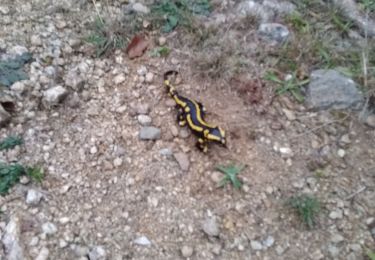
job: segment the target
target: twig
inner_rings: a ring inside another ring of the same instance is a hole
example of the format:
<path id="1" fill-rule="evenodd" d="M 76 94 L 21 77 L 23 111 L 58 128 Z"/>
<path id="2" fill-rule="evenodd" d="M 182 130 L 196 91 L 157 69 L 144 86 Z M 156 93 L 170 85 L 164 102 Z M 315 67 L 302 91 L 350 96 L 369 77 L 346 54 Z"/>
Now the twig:
<path id="1" fill-rule="evenodd" d="M 357 195 L 362 192 L 366 189 L 366 186 L 364 186 L 360 188 L 356 191 L 345 198 L 344 200 L 349 200 L 353 198 Z"/>
<path id="2" fill-rule="evenodd" d="M 350 115 L 347 115 L 343 118 L 338 120 L 334 120 L 330 122 L 328 122 L 322 125 L 311 129 L 307 131 L 305 131 L 305 132 L 295 136 L 296 137 L 292 137 L 294 138 L 292 139 L 297 138 L 304 136 L 322 128 L 329 125 L 342 122 L 346 120 L 349 116 Z"/>
<path id="3" fill-rule="evenodd" d="M 363 73 L 364 79 L 364 85 L 365 89 L 368 89 L 368 77 L 367 79 L 368 74 L 367 65 L 369 52 L 368 54 L 368 26 L 369 16 L 369 12 L 367 9 L 366 14 L 366 25 L 364 33 L 365 33 L 365 43 L 362 52 Z M 368 108 L 369 102 L 371 95 L 370 93 L 367 93 L 367 95 L 365 103 L 359 115 L 359 119 L 362 120 L 366 119 L 365 118 L 365 115 Z"/>
<path id="4" fill-rule="evenodd" d="M 101 23 L 104 24 L 103 20 L 98 9 L 96 4 L 96 0 L 92 0 L 94 7 Z"/>

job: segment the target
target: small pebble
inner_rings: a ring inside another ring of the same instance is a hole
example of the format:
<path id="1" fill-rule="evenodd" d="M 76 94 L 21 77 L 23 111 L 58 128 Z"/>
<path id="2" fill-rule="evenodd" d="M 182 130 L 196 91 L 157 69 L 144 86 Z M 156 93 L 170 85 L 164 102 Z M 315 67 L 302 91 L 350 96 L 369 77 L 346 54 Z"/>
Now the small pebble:
<path id="1" fill-rule="evenodd" d="M 116 166 L 116 168 L 121 166 L 123 162 L 124 161 L 120 158 L 118 157 L 114 159 L 113 164 L 115 168 Z"/>
<path id="2" fill-rule="evenodd" d="M 92 154 L 96 154 L 98 151 L 97 147 L 95 146 L 94 146 L 90 148 L 90 153 Z"/>
<path id="3" fill-rule="evenodd" d="M 120 75 L 116 75 L 113 79 L 114 84 L 118 85 L 119 84 L 124 82 L 126 78 L 125 75 L 126 74 L 118 74 Z"/>
<path id="4" fill-rule="evenodd" d="M 161 135 L 161 130 L 158 128 L 150 126 L 144 126 L 146 127 L 142 127 L 139 133 L 139 138 L 142 140 L 155 140 L 160 139 Z"/>
<path id="5" fill-rule="evenodd" d="M 145 81 L 148 83 L 152 83 L 153 82 L 154 74 L 150 72 L 148 72 L 145 76 Z"/>
<path id="6" fill-rule="evenodd" d="M 138 104 L 136 108 L 137 114 L 148 114 L 150 111 L 150 105 L 146 103 L 142 103 L 144 104 Z"/>
<path id="7" fill-rule="evenodd" d="M 103 247 L 101 246 L 95 246 L 93 249 L 92 248 L 88 254 L 88 256 L 89 260 L 105 260 L 106 258 L 106 253 Z"/>
<path id="8" fill-rule="evenodd" d="M 269 247 L 271 247 L 274 243 L 275 241 L 273 237 L 272 236 L 268 236 L 266 239 L 266 240 L 263 241 L 263 245 L 268 248 Z"/>
<path id="9" fill-rule="evenodd" d="M 339 234 L 335 234 L 331 236 L 331 241 L 334 243 L 339 243 L 343 241 L 344 239 L 344 237 Z"/>
<path id="10" fill-rule="evenodd" d="M 212 236 L 218 236 L 220 232 L 216 219 L 217 218 L 211 217 L 207 218 L 206 218 L 202 226 L 203 230 L 207 235 Z"/>
<path id="11" fill-rule="evenodd" d="M 174 157 L 179 165 L 182 171 L 187 171 L 189 170 L 190 162 L 189 158 L 186 154 L 182 152 L 179 152 L 174 154 Z"/>
<path id="12" fill-rule="evenodd" d="M 280 153 L 285 154 L 291 154 L 292 152 L 292 150 L 290 148 L 286 147 L 280 147 L 279 149 Z"/>
<path id="13" fill-rule="evenodd" d="M 174 125 L 173 124 L 170 128 L 170 130 L 173 136 L 176 137 L 177 137 L 179 133 L 178 128 Z"/>
<path id="14" fill-rule="evenodd" d="M 184 245 L 181 249 L 181 253 L 183 257 L 187 258 L 192 256 L 193 255 L 193 251 L 194 251 L 192 247 Z"/>
<path id="15" fill-rule="evenodd" d="M 184 128 L 180 130 L 179 136 L 184 139 L 189 137 L 190 135 L 190 131 L 188 131 L 188 130 Z"/>
<path id="16" fill-rule="evenodd" d="M 346 152 L 344 151 L 346 150 L 340 149 L 337 151 L 338 156 L 342 158 L 345 157 Z"/>
<path id="17" fill-rule="evenodd" d="M 336 219 L 342 219 L 343 217 L 343 213 L 341 209 L 338 209 L 335 211 L 330 212 L 329 216 L 330 218 L 335 220 Z"/>
<path id="18" fill-rule="evenodd" d="M 26 203 L 30 205 L 38 205 L 41 200 L 43 196 L 43 194 L 42 193 L 36 190 L 31 189 L 29 190 L 28 190 L 26 198 Z"/>
<path id="19" fill-rule="evenodd" d="M 139 76 L 145 76 L 147 73 L 147 68 L 144 66 L 140 66 L 142 67 L 138 68 L 137 73 Z"/>
<path id="20" fill-rule="evenodd" d="M 49 252 L 48 248 L 44 247 L 39 251 L 39 252 L 38 256 L 34 259 L 37 260 L 47 260 L 49 257 Z"/>
<path id="21" fill-rule="evenodd" d="M 251 240 L 250 244 L 252 249 L 258 251 L 263 249 L 263 248 L 262 244 L 258 241 L 254 240 Z"/>
<path id="22" fill-rule="evenodd" d="M 159 153 L 164 156 L 172 156 L 173 153 L 171 149 L 167 148 L 164 148 L 160 150 Z"/>
<path id="23" fill-rule="evenodd" d="M 282 110 L 284 114 L 287 118 L 289 121 L 293 121 L 296 120 L 296 117 L 293 111 L 283 108 Z"/>
<path id="24" fill-rule="evenodd" d="M 139 115 L 138 116 L 138 122 L 143 126 L 147 126 L 151 125 L 152 121 L 151 117 L 147 115 L 141 114 Z"/>
<path id="25" fill-rule="evenodd" d="M 366 119 L 365 123 L 369 126 L 373 128 L 375 128 L 375 114 L 371 114 L 373 115 L 369 115 Z"/>
<path id="26" fill-rule="evenodd" d="M 56 233 L 57 232 L 57 228 L 53 223 L 49 222 L 45 223 L 42 226 L 43 233 L 45 233 L 47 235 L 52 235 Z"/>
<path id="27" fill-rule="evenodd" d="M 167 40 L 166 37 L 161 36 L 160 38 L 159 36 L 158 43 L 160 46 L 164 46 L 165 45 Z"/>
<path id="28" fill-rule="evenodd" d="M 151 241 L 145 236 L 141 236 L 134 240 L 134 243 L 138 245 L 147 246 L 151 245 Z"/>

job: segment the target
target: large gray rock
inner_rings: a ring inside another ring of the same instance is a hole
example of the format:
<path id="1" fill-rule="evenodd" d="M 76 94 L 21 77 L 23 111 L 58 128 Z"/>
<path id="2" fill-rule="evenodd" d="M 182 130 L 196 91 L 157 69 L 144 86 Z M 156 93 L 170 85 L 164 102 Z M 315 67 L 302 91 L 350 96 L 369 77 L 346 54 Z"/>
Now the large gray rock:
<path id="1" fill-rule="evenodd" d="M 306 102 L 309 108 L 316 110 L 327 109 L 333 108 L 334 109 L 340 109 L 351 108 L 358 109 L 363 101 L 363 97 L 361 93 L 358 89 L 355 82 L 350 78 L 345 76 L 334 70 L 316 70 L 311 73 L 310 78 L 310 82 L 307 88 Z"/>

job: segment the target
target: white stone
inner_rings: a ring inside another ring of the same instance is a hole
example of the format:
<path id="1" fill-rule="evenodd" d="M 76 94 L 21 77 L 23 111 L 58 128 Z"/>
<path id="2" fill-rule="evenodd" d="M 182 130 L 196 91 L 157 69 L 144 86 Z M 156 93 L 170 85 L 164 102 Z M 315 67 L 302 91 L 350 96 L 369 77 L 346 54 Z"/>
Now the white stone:
<path id="1" fill-rule="evenodd" d="M 52 235 L 56 233 L 57 232 L 57 228 L 54 223 L 48 222 L 47 222 L 42 225 L 42 227 L 43 233 L 47 235 Z"/>
<path id="2" fill-rule="evenodd" d="M 145 236 L 141 236 L 134 240 L 134 243 L 138 245 L 147 246 L 151 245 L 151 241 Z"/>
<path id="3" fill-rule="evenodd" d="M 38 255 L 35 259 L 36 260 L 47 260 L 49 256 L 49 252 L 48 248 L 44 247 L 40 250 L 40 251 Z"/>
<path id="4" fill-rule="evenodd" d="M 181 253 L 183 257 L 187 258 L 192 256 L 194 251 L 194 249 L 192 247 L 185 245 L 181 248 Z"/>
<path id="5" fill-rule="evenodd" d="M 346 150 L 340 149 L 337 151 L 338 156 L 342 158 L 345 157 L 346 152 L 344 151 Z"/>
<path id="6" fill-rule="evenodd" d="M 121 158 L 118 157 L 114 159 L 113 164 L 115 167 L 120 167 L 122 165 L 123 161 Z"/>
<path id="7" fill-rule="evenodd" d="M 146 6 L 140 3 L 134 3 L 132 7 L 134 11 L 139 13 L 148 14 L 150 11 L 150 9 Z"/>
<path id="8" fill-rule="evenodd" d="M 154 76 L 155 75 L 151 72 L 148 72 L 145 76 L 145 81 L 148 83 L 152 83 Z"/>
<path id="9" fill-rule="evenodd" d="M 35 205 L 39 204 L 40 200 L 42 199 L 43 195 L 42 193 L 36 190 L 31 189 L 29 190 L 28 190 L 26 198 L 26 203 L 30 205 Z"/>
<path id="10" fill-rule="evenodd" d="M 151 117 L 147 115 L 141 114 L 139 115 L 138 116 L 138 122 L 143 126 L 147 126 L 151 125 L 152 121 Z"/>
<path id="11" fill-rule="evenodd" d="M 43 101 L 42 99 L 43 104 L 47 107 L 58 105 L 68 94 L 68 92 L 64 87 L 60 86 L 56 86 L 44 91 L 43 96 Z"/>
<path id="12" fill-rule="evenodd" d="M 252 249 L 258 251 L 263 249 L 263 248 L 262 244 L 258 241 L 254 240 L 251 240 L 250 244 Z"/>
<path id="13" fill-rule="evenodd" d="M 115 76 L 113 80 L 114 84 L 118 85 L 119 84 L 123 83 L 126 79 L 126 78 L 125 74 L 121 73 L 121 74 Z"/>

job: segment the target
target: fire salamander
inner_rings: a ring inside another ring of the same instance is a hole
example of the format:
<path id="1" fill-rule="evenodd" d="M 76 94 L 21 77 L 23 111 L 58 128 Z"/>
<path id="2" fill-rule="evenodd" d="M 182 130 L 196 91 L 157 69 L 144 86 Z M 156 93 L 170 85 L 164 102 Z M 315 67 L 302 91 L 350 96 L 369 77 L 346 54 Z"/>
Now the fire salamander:
<path id="1" fill-rule="evenodd" d="M 191 130 L 198 138 L 198 142 L 196 144 L 197 148 L 206 153 L 208 149 L 208 142 L 215 142 L 220 144 L 226 147 L 226 142 L 225 131 L 221 128 L 217 126 L 209 124 L 204 120 L 206 110 L 201 103 L 191 99 L 181 96 L 172 85 L 170 81 L 169 77 L 173 75 L 176 76 L 179 72 L 171 70 L 173 71 L 167 71 L 164 75 L 164 83 L 167 89 L 169 96 L 173 98 L 176 103 L 176 106 L 178 110 L 177 121 L 180 126 L 184 126 L 187 125 Z"/>

